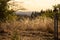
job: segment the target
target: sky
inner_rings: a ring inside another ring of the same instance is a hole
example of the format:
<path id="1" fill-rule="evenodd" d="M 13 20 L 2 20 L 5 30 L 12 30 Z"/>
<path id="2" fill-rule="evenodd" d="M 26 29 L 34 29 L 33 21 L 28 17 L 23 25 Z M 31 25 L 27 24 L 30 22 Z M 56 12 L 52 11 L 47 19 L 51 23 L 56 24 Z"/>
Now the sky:
<path id="1" fill-rule="evenodd" d="M 53 9 L 53 5 L 60 4 L 60 0 L 11 0 L 14 1 L 14 5 L 16 6 L 12 7 L 14 10 L 20 9 L 18 8 L 22 7 L 20 8 L 26 8 L 26 11 L 37 11 L 49 9 Z M 24 11 L 23 9 L 22 11 Z"/>

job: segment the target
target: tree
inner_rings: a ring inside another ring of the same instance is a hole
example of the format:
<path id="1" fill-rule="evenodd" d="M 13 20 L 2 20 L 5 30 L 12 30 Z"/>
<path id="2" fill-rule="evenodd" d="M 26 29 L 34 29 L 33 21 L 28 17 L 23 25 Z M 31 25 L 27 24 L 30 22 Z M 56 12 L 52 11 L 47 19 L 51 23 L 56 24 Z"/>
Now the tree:
<path id="1" fill-rule="evenodd" d="M 0 0 L 0 21 L 6 20 L 5 19 L 6 16 L 5 15 L 7 11 L 7 2 L 10 0 Z"/>
<path id="2" fill-rule="evenodd" d="M 58 17 L 60 21 L 60 4 L 59 4 L 52 7 L 57 8 L 58 12 L 56 13 L 58 13 Z"/>
<path id="3" fill-rule="evenodd" d="M 52 7 L 57 8 L 59 8 L 60 11 L 60 4 L 59 4 Z"/>
<path id="4" fill-rule="evenodd" d="M 9 16 L 13 15 L 14 10 L 13 12 L 13 10 L 8 10 L 8 6 L 7 2 L 11 1 L 9 0 L 0 0 L 0 20 L 1 22 L 6 20 Z"/>

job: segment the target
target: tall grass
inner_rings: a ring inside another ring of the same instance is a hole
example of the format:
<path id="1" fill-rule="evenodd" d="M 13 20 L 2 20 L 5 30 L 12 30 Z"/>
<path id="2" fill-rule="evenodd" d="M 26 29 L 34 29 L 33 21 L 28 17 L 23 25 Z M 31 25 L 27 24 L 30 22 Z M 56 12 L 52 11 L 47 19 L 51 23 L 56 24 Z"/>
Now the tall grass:
<path id="1" fill-rule="evenodd" d="M 51 33 L 55 32 L 54 31 L 54 23 L 53 19 L 49 18 L 45 16 L 44 17 L 40 16 L 42 17 L 36 17 L 36 19 L 32 20 L 31 20 L 28 18 L 25 19 L 24 17 L 24 20 L 16 21 L 10 21 L 12 22 L 7 21 L 2 23 L 0 23 L 0 31 L 2 30 L 8 34 L 8 37 L 10 35 L 11 40 L 20 40 L 20 36 L 19 35 L 20 31 L 32 31 L 30 30 L 41 31 Z M 59 23 L 59 28 L 60 26 L 60 21 Z M 0 32 L 0 33 L 1 33 L 2 32 Z M 4 34 L 4 33 L 3 32 L 3 34 Z M 8 38 L 7 37 L 7 39 L 8 39 Z"/>

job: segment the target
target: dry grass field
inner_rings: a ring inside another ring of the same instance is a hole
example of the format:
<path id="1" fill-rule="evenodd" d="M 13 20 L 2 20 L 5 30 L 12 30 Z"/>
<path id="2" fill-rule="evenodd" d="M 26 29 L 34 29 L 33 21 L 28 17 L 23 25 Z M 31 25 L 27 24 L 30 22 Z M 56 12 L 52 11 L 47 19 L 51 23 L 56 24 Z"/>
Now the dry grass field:
<path id="1" fill-rule="evenodd" d="M 28 19 L 30 18 L 25 19 L 25 17 L 23 22 L 23 20 L 17 21 L 13 21 L 9 22 L 7 21 L 4 23 L 0 23 L 0 40 L 54 40 L 54 35 L 53 37 L 54 29 L 54 21 L 52 19 L 44 17 L 37 17 L 36 19 L 32 20 Z M 59 25 L 58 30 L 59 35 L 60 37 L 60 21 L 59 23 L 58 27 Z M 59 38 L 59 39 L 60 39 L 60 38 Z"/>

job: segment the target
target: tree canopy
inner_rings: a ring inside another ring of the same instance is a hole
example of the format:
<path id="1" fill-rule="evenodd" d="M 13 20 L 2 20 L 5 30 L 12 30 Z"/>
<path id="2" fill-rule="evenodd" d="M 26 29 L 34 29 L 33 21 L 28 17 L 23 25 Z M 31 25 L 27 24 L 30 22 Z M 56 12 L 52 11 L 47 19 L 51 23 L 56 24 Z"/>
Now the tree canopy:
<path id="1" fill-rule="evenodd" d="M 8 10 L 8 6 L 7 2 L 11 1 L 9 0 L 0 0 L 0 21 L 5 21 L 8 16 L 9 16 L 10 14 L 11 16 L 14 11 L 12 10 Z"/>

